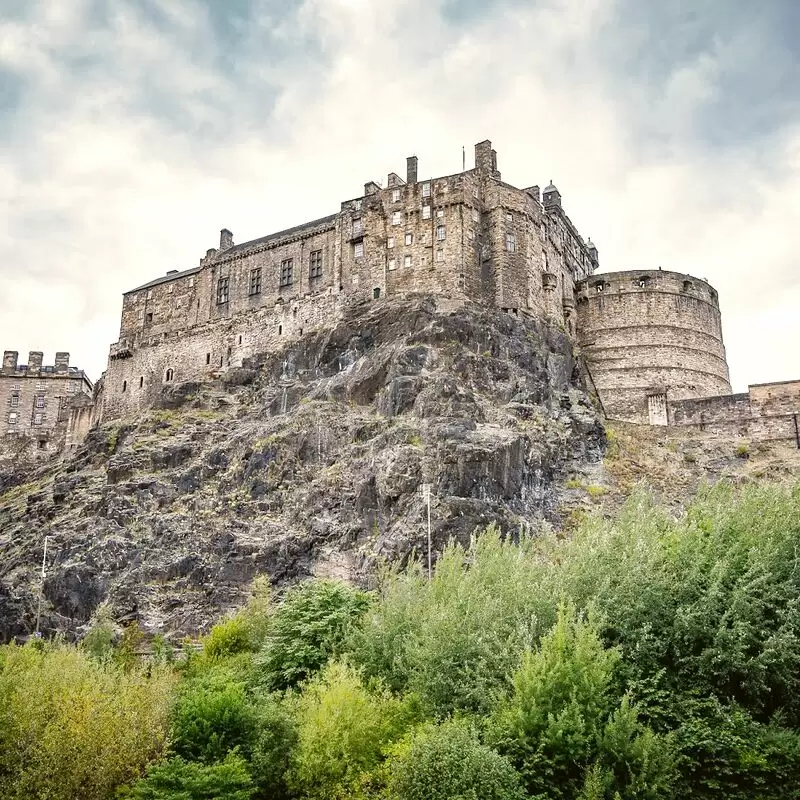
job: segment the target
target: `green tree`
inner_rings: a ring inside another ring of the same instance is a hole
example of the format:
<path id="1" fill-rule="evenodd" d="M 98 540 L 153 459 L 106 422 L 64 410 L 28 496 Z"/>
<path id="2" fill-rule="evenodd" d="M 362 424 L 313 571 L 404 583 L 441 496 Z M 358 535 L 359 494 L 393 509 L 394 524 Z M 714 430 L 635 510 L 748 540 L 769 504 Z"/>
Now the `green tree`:
<path id="1" fill-rule="evenodd" d="M 255 680 L 268 690 L 280 690 L 294 686 L 320 670 L 330 658 L 339 651 L 347 635 L 359 622 L 370 603 L 370 597 L 364 592 L 340 582 L 325 580 L 306 581 L 290 590 L 272 618 L 265 637 L 263 648 L 256 659 Z"/>
<path id="2" fill-rule="evenodd" d="M 522 789 L 520 777 L 508 760 L 479 742 L 474 729 L 464 722 L 451 721 L 442 724 L 426 726 L 416 734 L 401 754 L 392 759 L 390 785 L 392 796 L 398 800 L 522 800 L 525 796 Z"/>
<path id="3" fill-rule="evenodd" d="M 107 658 L 101 661 L 88 656 L 84 650 L 58 643 L 41 647 L 6 647 L 0 649 L 0 796 L 7 800 L 42 798 L 49 800 L 107 800 L 117 787 L 136 779 L 148 763 L 161 756 L 166 742 L 168 713 L 174 682 L 172 674 L 164 669 L 123 669 Z"/>
<path id="4" fill-rule="evenodd" d="M 387 744 L 401 737 L 414 717 L 413 707 L 402 703 L 380 689 L 369 692 L 356 672 L 342 663 L 332 662 L 320 675 L 306 684 L 295 705 L 298 739 L 292 757 L 289 782 L 294 791 L 310 798 L 336 798 L 357 786 L 362 776 L 382 762 Z"/>
<path id="5" fill-rule="evenodd" d="M 256 696 L 255 703 L 256 711 L 255 732 L 250 753 L 250 768 L 254 783 L 259 791 L 259 795 L 274 800 L 280 800 L 288 796 L 286 777 L 298 738 L 296 724 L 288 709 L 277 695 Z"/>
<path id="6" fill-rule="evenodd" d="M 223 761 L 212 764 L 188 762 L 179 757 L 175 757 L 150 768 L 146 776 L 136 783 L 132 790 L 124 795 L 135 800 L 252 800 L 255 791 L 246 762 L 238 755 L 229 753 Z"/>
<path id="7" fill-rule="evenodd" d="M 243 754 L 247 755 L 256 731 L 256 712 L 246 694 L 244 684 L 234 680 L 223 669 L 189 680 L 182 686 L 171 717 L 172 748 L 176 754 L 189 760 L 210 763 L 223 759 L 229 751 L 239 747 Z"/>

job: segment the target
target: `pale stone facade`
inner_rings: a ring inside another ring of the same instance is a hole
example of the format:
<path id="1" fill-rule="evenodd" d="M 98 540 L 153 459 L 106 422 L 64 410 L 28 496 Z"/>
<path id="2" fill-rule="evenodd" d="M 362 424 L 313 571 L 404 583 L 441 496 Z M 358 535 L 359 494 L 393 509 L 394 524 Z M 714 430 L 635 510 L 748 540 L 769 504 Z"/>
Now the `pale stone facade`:
<path id="1" fill-rule="evenodd" d="M 598 266 L 597 248 L 583 240 L 562 208 L 560 192 L 551 183 L 541 197 L 538 186 L 520 190 L 503 182 L 489 141 L 475 145 L 475 167 L 455 175 L 419 181 L 417 157 L 407 158 L 406 180 L 391 172 L 384 188 L 370 181 L 360 196 L 342 203 L 339 213 L 243 244 L 234 244 L 232 232 L 222 229 L 218 249 L 208 250 L 197 267 L 169 274 L 124 294 L 120 338 L 112 347 L 104 381 L 103 418 L 119 417 L 146 408 L 165 383 L 204 380 L 256 353 L 272 351 L 314 329 L 335 323 L 348 304 L 410 293 L 430 293 L 456 300 L 489 303 L 513 313 L 545 318 L 575 334 L 574 284 L 592 274 Z"/>

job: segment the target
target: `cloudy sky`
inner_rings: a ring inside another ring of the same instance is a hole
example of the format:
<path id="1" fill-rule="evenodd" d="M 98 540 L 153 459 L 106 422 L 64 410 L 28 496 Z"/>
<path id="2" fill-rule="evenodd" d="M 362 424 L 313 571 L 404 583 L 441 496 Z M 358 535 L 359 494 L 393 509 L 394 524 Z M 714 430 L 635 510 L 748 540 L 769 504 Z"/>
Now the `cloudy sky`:
<path id="1" fill-rule="evenodd" d="M 0 308 L 0 344 L 5 349 L 43 349 L 49 364 L 56 349 L 66 349 L 96 379 L 105 366 L 108 345 L 117 338 L 122 292 L 168 271 L 194 266 L 207 248 L 217 245 L 220 227 L 230 227 L 237 243 L 335 211 L 367 181 L 403 171 L 407 154 L 419 155 L 421 177 L 459 171 L 462 147 L 490 137 L 505 180 L 520 187 L 555 179 L 572 220 L 598 244 L 603 270 L 664 267 L 705 277 L 719 289 L 733 386 L 800 377 L 800 8 L 799 0 L 0 0 L 0 268 L 5 296 Z"/>

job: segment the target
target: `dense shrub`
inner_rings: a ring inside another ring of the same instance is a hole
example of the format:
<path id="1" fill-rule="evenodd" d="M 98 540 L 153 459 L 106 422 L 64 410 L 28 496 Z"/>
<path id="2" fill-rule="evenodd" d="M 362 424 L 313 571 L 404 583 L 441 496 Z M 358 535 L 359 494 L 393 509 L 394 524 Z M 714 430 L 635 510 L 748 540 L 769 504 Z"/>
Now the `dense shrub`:
<path id="1" fill-rule="evenodd" d="M 369 595 L 344 583 L 325 580 L 316 580 L 303 583 L 289 591 L 272 618 L 266 633 L 263 647 L 256 660 L 256 678 L 267 690 L 279 690 L 291 687 L 314 674 L 338 651 L 349 632 L 358 624 L 369 603 Z"/>
<path id="2" fill-rule="evenodd" d="M 115 788 L 137 777 L 149 761 L 159 757 L 165 745 L 168 713 L 174 679 L 164 670 L 124 669 L 109 659 L 97 661 L 78 648 L 58 644 L 41 646 L 7 647 L 0 649 L 0 796 L 7 800 L 27 800 L 31 798 L 104 800 L 113 794 Z"/>
<path id="3" fill-rule="evenodd" d="M 391 764 L 390 785 L 393 797 L 402 800 L 521 800 L 526 796 L 522 790 L 520 778 L 509 761 L 481 743 L 473 729 L 463 722 L 449 722 L 436 726 L 428 726 L 416 735 L 402 754 L 394 758 Z"/>
<path id="4" fill-rule="evenodd" d="M 135 785 L 130 793 L 123 795 L 136 800 L 252 800 L 255 790 L 246 763 L 242 758 L 234 754 L 229 754 L 222 762 L 207 764 L 188 762 L 179 757 L 173 758 L 152 767 L 144 778 Z"/>
<path id="5" fill-rule="evenodd" d="M 298 737 L 295 720 L 279 696 L 260 696 L 255 699 L 256 714 L 255 731 L 250 754 L 251 774 L 261 796 L 267 797 L 271 800 L 280 800 L 287 796 L 286 776 Z"/>

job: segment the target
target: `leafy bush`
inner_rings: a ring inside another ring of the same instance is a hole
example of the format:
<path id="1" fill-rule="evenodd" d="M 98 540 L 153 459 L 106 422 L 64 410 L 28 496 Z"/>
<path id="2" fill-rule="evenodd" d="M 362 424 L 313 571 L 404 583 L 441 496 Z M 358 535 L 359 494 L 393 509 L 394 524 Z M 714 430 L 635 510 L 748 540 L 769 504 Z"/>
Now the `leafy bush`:
<path id="1" fill-rule="evenodd" d="M 290 783 L 295 791 L 311 798 L 335 798 L 355 786 L 363 775 L 381 763 L 386 745 L 401 736 L 413 717 L 413 710 L 379 689 L 371 692 L 364 687 L 358 674 L 344 664 L 333 662 L 321 674 L 306 685 L 296 704 L 295 713 L 298 729 L 298 738 L 289 775 Z"/>
<path id="2" fill-rule="evenodd" d="M 179 757 L 174 758 L 151 767 L 146 776 L 137 783 L 130 792 L 123 795 L 136 800 L 252 800 L 255 790 L 245 761 L 236 754 L 229 754 L 222 762 L 210 764 L 188 762 Z"/>
<path id="3" fill-rule="evenodd" d="M 520 800 L 525 797 L 519 776 L 509 761 L 481 743 L 474 730 L 465 723 L 452 721 L 436 726 L 428 726 L 419 731 L 404 752 L 392 760 L 390 785 L 394 797 L 400 800 Z"/>
<path id="4" fill-rule="evenodd" d="M 221 670 L 184 682 L 172 714 L 171 727 L 174 753 L 189 760 L 211 763 L 224 758 L 228 752 L 238 747 L 247 755 L 255 733 L 256 713 L 248 700 L 242 683 L 232 680 L 228 673 Z"/>
<path id="5" fill-rule="evenodd" d="M 349 632 L 358 623 L 369 605 L 370 599 L 366 593 L 340 582 L 324 580 L 316 580 L 303 583 L 289 591 L 280 607 L 276 611 L 265 636 L 264 645 L 256 660 L 256 680 L 268 690 L 279 690 L 291 687 L 313 675 L 338 651 Z"/>
<path id="6" fill-rule="evenodd" d="M 256 712 L 255 731 L 250 754 L 250 769 L 253 780 L 260 794 L 273 800 L 281 800 L 288 795 L 286 783 L 286 775 L 288 771 L 292 754 L 297 743 L 298 736 L 294 719 L 278 697 L 269 695 L 256 698 Z"/>
<path id="7" fill-rule="evenodd" d="M 204 641 L 204 655 L 211 660 L 218 660 L 250 651 L 252 647 L 251 632 L 246 622 L 238 616 L 221 622 L 214 626 Z"/>
<path id="8" fill-rule="evenodd" d="M 117 787 L 136 778 L 149 762 L 159 757 L 165 747 L 168 713 L 174 679 L 168 672 L 155 668 L 146 673 L 138 669 L 125 670 L 108 660 L 97 662 L 80 649 L 60 644 L 0 648 L 0 796 L 7 800 L 46 798 L 53 800 L 106 800 Z"/>

